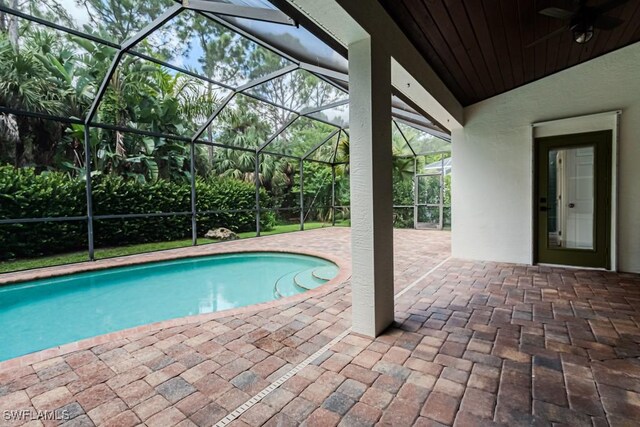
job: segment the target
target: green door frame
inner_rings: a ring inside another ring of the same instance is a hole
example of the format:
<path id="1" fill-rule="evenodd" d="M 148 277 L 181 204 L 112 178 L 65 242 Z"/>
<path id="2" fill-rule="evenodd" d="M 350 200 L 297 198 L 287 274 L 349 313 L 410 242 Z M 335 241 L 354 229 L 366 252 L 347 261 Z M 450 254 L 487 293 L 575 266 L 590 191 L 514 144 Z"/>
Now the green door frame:
<path id="1" fill-rule="evenodd" d="M 534 251 L 534 262 L 552 264 L 610 269 L 611 263 L 611 194 L 612 130 L 535 138 L 534 143 L 535 152 L 534 161 L 534 224 L 535 228 Z M 552 248 L 548 247 L 548 217 L 547 213 L 548 179 L 549 167 L 548 154 L 551 149 L 575 148 L 585 146 L 594 146 L 594 201 L 595 205 L 594 214 L 594 248 L 590 250 L 586 249 Z"/>

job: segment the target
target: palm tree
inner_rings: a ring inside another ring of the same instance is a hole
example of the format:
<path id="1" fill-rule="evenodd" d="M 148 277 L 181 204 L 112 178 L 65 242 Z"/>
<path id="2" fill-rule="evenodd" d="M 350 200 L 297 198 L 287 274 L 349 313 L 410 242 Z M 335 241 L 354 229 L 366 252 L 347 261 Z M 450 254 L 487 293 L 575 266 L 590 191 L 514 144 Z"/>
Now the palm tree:
<path id="1" fill-rule="evenodd" d="M 70 116 L 70 99 L 74 91 L 68 84 L 60 84 L 59 80 L 51 74 L 44 62 L 46 60 L 44 54 L 52 40 L 44 34 L 28 38 L 20 50 L 11 42 L 5 33 L 0 32 L 0 69 L 0 104 L 18 110 L 62 116 Z M 5 128 L 15 130 L 5 135 L 13 140 L 5 142 L 16 148 L 10 155 L 16 167 L 33 164 L 43 167 L 50 165 L 58 150 L 58 143 L 68 125 L 44 120 L 10 114 L 1 114 Z"/>
<path id="2" fill-rule="evenodd" d="M 392 142 L 392 151 L 393 161 L 392 168 L 394 176 L 398 176 L 403 180 L 412 180 L 414 173 L 414 159 L 411 157 L 403 157 L 403 147 L 405 143 L 404 141 L 394 138 Z M 336 163 L 340 163 L 336 168 L 336 173 L 347 177 L 349 173 L 350 149 L 350 140 L 347 138 L 342 138 L 338 143 L 336 151 Z"/>
<path id="3" fill-rule="evenodd" d="M 261 121 L 259 117 L 250 111 L 246 110 L 228 108 L 221 114 L 218 134 L 214 136 L 216 142 L 227 146 L 253 149 L 269 137 L 270 127 Z M 225 148 L 215 148 L 213 155 L 213 170 L 217 175 L 231 177 L 249 182 L 255 182 L 255 152 Z M 292 185 L 293 168 L 288 160 L 269 155 L 261 155 L 260 163 L 259 178 L 261 185 L 270 191 L 277 193 Z"/>

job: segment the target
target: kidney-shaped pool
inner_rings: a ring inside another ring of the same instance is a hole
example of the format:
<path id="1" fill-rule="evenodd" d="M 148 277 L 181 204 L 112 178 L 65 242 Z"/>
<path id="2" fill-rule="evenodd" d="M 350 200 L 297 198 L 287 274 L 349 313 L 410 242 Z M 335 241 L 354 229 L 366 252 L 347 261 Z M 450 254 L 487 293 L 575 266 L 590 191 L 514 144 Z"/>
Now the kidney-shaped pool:
<path id="1" fill-rule="evenodd" d="M 48 348 L 116 331 L 159 321 L 247 306 L 297 294 L 324 284 L 336 276 L 339 267 L 329 261 L 311 256 L 284 253 L 254 252 L 250 253 L 216 255 L 144 264 L 76 274 L 0 287 L 0 361 Z"/>

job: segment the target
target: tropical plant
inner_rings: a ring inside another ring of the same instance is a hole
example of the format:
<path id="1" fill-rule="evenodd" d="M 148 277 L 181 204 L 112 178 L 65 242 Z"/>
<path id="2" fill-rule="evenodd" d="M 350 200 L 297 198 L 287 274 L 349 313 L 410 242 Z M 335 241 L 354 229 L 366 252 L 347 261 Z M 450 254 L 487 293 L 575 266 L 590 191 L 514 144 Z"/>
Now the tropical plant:
<path id="1" fill-rule="evenodd" d="M 214 136 L 215 142 L 223 145 L 240 148 L 240 150 L 221 148 L 214 149 L 213 156 L 213 169 L 217 175 L 232 177 L 250 182 L 255 182 L 255 148 L 269 137 L 271 129 L 260 117 L 251 110 L 241 108 L 226 110 L 222 115 L 221 120 L 225 123 L 219 127 L 223 129 Z M 261 155 L 260 161 L 259 178 L 261 185 L 269 189 L 278 188 L 290 185 L 290 175 L 288 163 L 272 156 Z"/>
<path id="2" fill-rule="evenodd" d="M 121 187 L 144 199 L 145 206 L 164 206 L 165 195 L 155 188 L 179 188 L 183 197 L 194 168 L 199 190 L 209 191 L 208 183 L 221 177 L 245 185 L 253 185 L 257 179 L 268 196 L 263 203 L 266 208 L 295 210 L 298 206 L 299 160 L 266 153 L 273 152 L 294 157 L 305 156 L 336 128 L 303 116 L 270 143 L 260 157 L 260 166 L 256 177 L 256 150 L 295 116 L 290 111 L 325 105 L 346 97 L 345 93 L 306 71 L 296 70 L 237 94 L 193 145 L 190 141 L 230 92 L 224 85 L 235 87 L 265 76 L 291 63 L 286 59 L 194 11 L 185 10 L 125 53 L 107 82 L 103 82 L 116 53 L 113 43 L 120 45 L 176 3 L 172 0 L 0 0 L 1 5 L 109 42 L 103 44 L 35 23 L 13 14 L 0 12 L 0 105 L 7 111 L 17 110 L 27 114 L 0 113 L 0 164 L 8 163 L 17 168 L 33 167 L 36 174 L 60 173 L 82 188 L 89 168 L 98 192 L 108 183 L 118 182 Z M 305 162 L 304 203 L 312 218 L 327 219 L 331 196 L 331 170 L 325 165 Z M 336 204 L 349 205 L 349 139 L 343 131 L 341 135 L 318 149 L 310 158 L 342 162 L 336 169 Z M 412 187 L 413 159 L 397 157 L 394 161 L 394 185 L 401 196 L 409 194 Z M 437 143 L 407 128 L 405 134 L 420 147 L 435 148 Z M 107 85 L 86 134 L 83 124 L 103 83 Z M 174 198 L 172 210 L 183 209 L 184 198 Z M 156 62 L 173 64 L 188 72 L 177 72 Z M 407 150 L 394 140 L 394 156 Z M 226 199 L 217 198 L 209 200 L 233 208 Z M 85 159 L 85 136 L 90 155 L 87 163 Z M 43 119 L 45 115 L 57 116 L 62 120 Z M 141 187 L 158 198 L 147 198 Z M 129 200 L 131 212 L 140 206 Z M 260 98 L 285 106 L 277 108 Z M 250 197 L 237 203 L 256 203 Z M 217 147 L 228 146 L 240 149 L 236 150 Z M 52 208 L 52 215 L 61 212 Z"/>
<path id="3" fill-rule="evenodd" d="M 398 175 L 404 180 L 412 180 L 414 173 L 414 158 L 412 157 L 405 156 L 403 146 L 405 142 L 395 138 L 392 141 L 392 153 L 393 159 L 392 170 L 394 175 Z M 336 162 L 340 163 L 336 169 L 338 174 L 345 175 L 349 175 L 350 145 L 350 140 L 347 138 L 342 138 L 338 143 L 336 157 Z"/>
<path id="4" fill-rule="evenodd" d="M 304 212 L 304 216 L 306 220 L 316 220 L 329 221 L 331 218 L 331 213 L 332 195 L 331 191 L 332 183 L 332 177 L 331 166 L 319 163 L 305 163 L 304 168 L 303 190 Z M 299 182 L 299 177 L 296 181 L 292 191 L 296 193 L 300 191 Z"/>
<path id="5" fill-rule="evenodd" d="M 0 104 L 18 110 L 55 115 L 70 115 L 68 99 L 73 93 L 71 87 L 61 82 L 52 75 L 43 61 L 43 53 L 47 40 L 41 33 L 27 41 L 21 50 L 11 43 L 4 32 L 0 34 Z M 11 161 L 16 167 L 35 164 L 42 165 L 49 165 L 57 152 L 57 141 L 63 136 L 66 125 L 55 122 L 13 114 L 3 114 L 4 127 L 14 132 L 4 132 L 0 137 L 0 142 L 3 147 L 0 154 L 5 162 Z"/>

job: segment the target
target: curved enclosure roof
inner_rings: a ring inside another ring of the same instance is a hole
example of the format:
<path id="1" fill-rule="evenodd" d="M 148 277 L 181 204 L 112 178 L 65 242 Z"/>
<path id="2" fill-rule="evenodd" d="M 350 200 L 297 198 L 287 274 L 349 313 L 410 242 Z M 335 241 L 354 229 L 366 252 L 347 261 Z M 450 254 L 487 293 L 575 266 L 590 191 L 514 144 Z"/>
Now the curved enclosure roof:
<path id="1" fill-rule="evenodd" d="M 0 112 L 10 112 L 163 138 L 288 156 L 300 159 L 330 163 L 341 163 L 337 148 L 340 141 L 349 138 L 349 124 L 347 59 L 265 0 L 132 0 L 117 2 L 98 0 L 44 0 L 40 2 L 15 2 L 17 9 L 9 7 L 12 2 L 0 0 L 0 12 L 12 16 L 21 26 L 49 38 L 52 57 L 62 58 L 85 69 L 67 67 L 63 62 L 47 71 L 63 74 L 89 103 L 70 105 L 55 103 L 40 111 L 16 111 L 0 106 Z M 395 95 L 392 100 L 394 155 L 413 156 L 449 150 L 449 135 Z M 123 119 L 102 101 L 108 98 L 112 101 L 123 90 L 135 91 L 139 86 L 147 89 L 127 107 L 127 120 Z M 136 14 L 137 20 L 114 20 L 119 14 Z M 158 117 L 167 117 L 167 112 L 174 113 L 175 121 L 159 121 Z M 250 116 L 237 114 L 239 110 L 251 112 Z"/>

